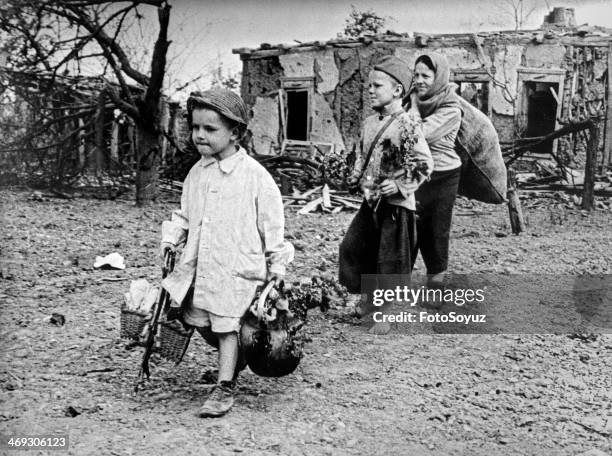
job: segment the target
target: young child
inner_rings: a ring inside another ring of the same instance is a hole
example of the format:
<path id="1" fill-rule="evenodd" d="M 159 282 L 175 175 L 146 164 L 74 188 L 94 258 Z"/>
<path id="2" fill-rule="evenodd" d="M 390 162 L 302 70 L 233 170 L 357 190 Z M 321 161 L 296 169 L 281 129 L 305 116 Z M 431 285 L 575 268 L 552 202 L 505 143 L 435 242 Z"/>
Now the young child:
<path id="1" fill-rule="evenodd" d="M 286 265 L 293 260 L 294 247 L 284 240 L 284 215 L 281 195 L 271 175 L 238 145 L 246 130 L 248 119 L 247 109 L 241 98 L 229 90 L 216 88 L 203 92 L 192 93 L 187 103 L 188 119 L 192 140 L 202 157 L 192 168 L 184 181 L 180 210 L 173 212 L 171 221 L 163 221 L 161 251 L 162 255 L 169 249 L 174 251 L 179 244 L 186 243 L 176 269 L 161 283 L 175 301 L 183 304 L 183 322 L 197 328 L 207 341 L 213 340 L 218 343 L 219 352 L 218 381 L 216 387 L 198 412 L 201 417 L 220 417 L 230 410 L 234 401 L 235 374 L 239 352 L 238 336 L 241 318 L 254 298 L 257 286 L 268 280 L 282 281 Z M 193 300 L 184 299 L 193 285 Z"/>
<path id="2" fill-rule="evenodd" d="M 418 117 L 412 112 L 405 113 L 402 107 L 402 98 L 409 91 L 411 80 L 409 64 L 391 55 L 380 60 L 369 74 L 369 94 L 371 106 L 376 113 L 366 118 L 363 125 L 360 148 L 357 152 L 353 173 L 348 179 L 349 187 L 361 184 L 365 199 L 349 227 L 340 247 L 340 281 L 352 293 L 361 293 L 361 274 L 395 274 L 410 275 L 412 268 L 412 254 L 416 242 L 415 205 L 414 192 L 432 171 L 434 162 L 422 132 Z M 390 330 L 388 323 L 376 323 L 370 331 L 377 334 L 384 334 Z"/>

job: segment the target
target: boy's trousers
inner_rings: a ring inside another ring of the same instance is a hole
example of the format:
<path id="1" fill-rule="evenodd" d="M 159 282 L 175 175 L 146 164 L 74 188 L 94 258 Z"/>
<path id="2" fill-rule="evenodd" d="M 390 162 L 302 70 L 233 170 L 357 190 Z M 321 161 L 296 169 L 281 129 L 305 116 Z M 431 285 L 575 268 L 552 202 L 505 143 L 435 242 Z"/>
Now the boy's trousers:
<path id="1" fill-rule="evenodd" d="M 375 211 L 364 201 L 351 223 L 340 246 L 339 259 L 339 281 L 351 293 L 361 293 L 361 274 L 394 274 L 410 275 L 413 262 L 411 256 L 416 246 L 416 225 L 414 212 L 402 207 L 390 205 L 383 198 Z"/>
<path id="2" fill-rule="evenodd" d="M 446 271 L 448 266 L 449 242 L 453 208 L 457 193 L 461 168 L 447 171 L 434 171 L 431 175 L 429 181 L 423 183 L 415 193 L 417 204 L 417 239 L 416 248 L 412 254 L 413 265 L 420 250 L 428 274 L 436 274 Z"/>

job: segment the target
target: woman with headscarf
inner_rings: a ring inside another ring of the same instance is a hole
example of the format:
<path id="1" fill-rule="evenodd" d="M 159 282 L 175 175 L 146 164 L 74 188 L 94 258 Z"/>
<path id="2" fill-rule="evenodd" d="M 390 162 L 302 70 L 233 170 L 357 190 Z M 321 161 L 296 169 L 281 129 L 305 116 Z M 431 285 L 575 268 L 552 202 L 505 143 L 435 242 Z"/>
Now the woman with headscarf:
<path id="1" fill-rule="evenodd" d="M 458 97 L 455 93 L 454 85 L 449 83 L 450 70 L 448 62 L 443 55 L 433 53 L 419 56 L 415 63 L 410 109 L 419 113 L 422 119 L 423 132 L 430 149 L 434 162 L 434 170 L 429 179 L 415 193 L 417 204 L 417 249 L 412 256 L 413 262 L 420 250 L 427 270 L 427 285 L 431 287 L 443 286 L 445 272 L 448 266 L 449 240 L 453 207 L 457 193 L 462 162 L 455 150 L 455 140 L 461 124 L 461 114 Z"/>

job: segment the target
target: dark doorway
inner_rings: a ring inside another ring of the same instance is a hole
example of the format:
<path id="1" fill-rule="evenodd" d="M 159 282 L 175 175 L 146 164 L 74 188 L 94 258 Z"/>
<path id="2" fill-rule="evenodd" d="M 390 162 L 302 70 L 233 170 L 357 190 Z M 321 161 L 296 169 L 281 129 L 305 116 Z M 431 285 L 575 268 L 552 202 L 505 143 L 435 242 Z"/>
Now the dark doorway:
<path id="1" fill-rule="evenodd" d="M 293 91 L 286 91 L 287 108 L 287 132 L 286 139 L 291 140 L 308 141 L 308 91 L 304 90 L 298 91 L 291 90 Z"/>
<path id="2" fill-rule="evenodd" d="M 525 82 L 525 94 L 527 97 L 527 123 L 525 137 L 537 137 L 546 135 L 553 132 L 556 126 L 557 102 L 550 90 L 554 90 L 556 94 L 558 90 L 558 84 L 554 83 L 530 82 Z M 549 154 L 553 152 L 553 140 L 535 146 L 532 152 L 540 154 Z"/>

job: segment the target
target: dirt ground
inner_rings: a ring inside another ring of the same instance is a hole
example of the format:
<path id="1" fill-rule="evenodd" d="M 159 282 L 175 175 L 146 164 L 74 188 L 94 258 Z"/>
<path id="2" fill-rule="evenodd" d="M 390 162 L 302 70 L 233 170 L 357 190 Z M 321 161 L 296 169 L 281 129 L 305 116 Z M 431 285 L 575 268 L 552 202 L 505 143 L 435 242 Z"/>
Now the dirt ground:
<path id="1" fill-rule="evenodd" d="M 155 282 L 160 276 L 157 251 L 161 221 L 168 217 L 178 198 L 167 194 L 164 200 L 142 210 L 126 198 L 114 201 L 78 198 L 30 200 L 31 190 L 2 189 L 0 196 L 3 213 L 0 280 L 2 362 L 0 368 L 0 434 L 70 434 L 70 455 L 224 455 L 228 454 L 335 455 L 405 454 L 418 455 L 612 455 L 612 336 L 401 334 L 373 336 L 341 306 L 325 314 L 311 310 L 307 331 L 312 340 L 296 373 L 280 379 L 259 378 L 247 370 L 241 377 L 236 407 L 224 418 L 204 420 L 193 416 L 211 390 L 202 373 L 215 365 L 215 353 L 195 336 L 183 363 L 177 367 L 157 359 L 152 366 L 152 379 L 138 395 L 131 394 L 142 349 L 126 349 L 126 342 L 119 338 L 119 306 L 131 280 L 143 277 Z M 509 231 L 506 208 L 460 201 L 453 224 L 451 270 L 464 273 L 483 272 L 548 274 L 612 273 L 612 212 L 607 204 L 589 216 L 558 198 L 524 199 L 529 232 L 516 238 Z M 296 259 L 288 275 L 292 279 L 337 269 L 337 247 L 352 213 L 300 215 L 287 211 L 287 235 L 296 246 Z M 116 251 L 126 257 L 126 270 L 93 270 L 94 257 Z M 48 321 L 52 313 L 64 314 L 66 321 L 62 327 Z M 2 454 L 22 454 L 4 448 Z"/>

